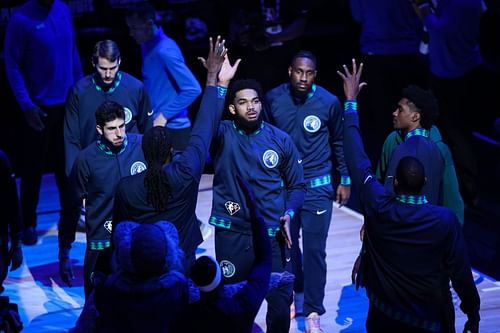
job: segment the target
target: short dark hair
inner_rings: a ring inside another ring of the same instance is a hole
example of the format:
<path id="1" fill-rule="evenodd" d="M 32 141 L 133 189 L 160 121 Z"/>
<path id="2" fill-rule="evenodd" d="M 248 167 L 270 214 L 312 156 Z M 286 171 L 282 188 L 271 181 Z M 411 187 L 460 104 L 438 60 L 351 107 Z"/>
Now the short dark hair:
<path id="1" fill-rule="evenodd" d="M 425 185 L 425 170 L 423 165 L 417 158 L 410 156 L 404 156 L 398 163 L 396 171 L 396 177 L 398 184 L 397 192 L 403 194 L 410 194 L 415 195 L 421 193 L 424 185 Z"/>
<path id="2" fill-rule="evenodd" d="M 411 85 L 403 89 L 402 93 L 402 97 L 406 98 L 410 101 L 416 106 L 417 110 L 420 114 L 420 125 L 426 129 L 430 129 L 435 122 L 439 114 L 438 104 L 436 99 L 431 91 L 423 89 L 415 85 Z"/>
<path id="3" fill-rule="evenodd" d="M 293 66 L 297 58 L 307 58 L 311 60 L 314 64 L 315 67 L 317 67 L 317 61 L 316 57 L 312 52 L 305 50 L 301 50 L 294 54 L 291 60 L 291 64 L 289 65 Z"/>
<path id="4" fill-rule="evenodd" d="M 259 82 L 253 79 L 238 79 L 240 80 L 233 81 L 228 88 L 227 100 L 229 104 L 233 104 L 235 98 L 237 93 L 238 92 L 245 89 L 251 89 L 257 92 L 259 98 L 263 103 L 263 92 L 262 87 Z"/>
<path id="5" fill-rule="evenodd" d="M 118 45 L 114 41 L 110 40 L 102 40 L 95 44 L 92 56 L 92 62 L 95 66 L 98 62 L 98 58 L 104 58 L 110 62 L 114 62 L 120 58 L 120 51 Z"/>
<path id="6" fill-rule="evenodd" d="M 132 5 L 127 8 L 126 16 L 127 18 L 137 16 L 141 21 L 145 21 L 152 20 L 156 25 L 156 10 L 153 6 L 153 5 L 148 2 L 140 2 L 142 3 L 137 3 Z"/>
<path id="7" fill-rule="evenodd" d="M 96 124 L 100 126 L 100 127 L 104 127 L 106 123 L 112 121 L 116 119 L 125 119 L 125 114 L 123 106 L 113 101 L 105 101 L 98 107 L 95 113 Z"/>

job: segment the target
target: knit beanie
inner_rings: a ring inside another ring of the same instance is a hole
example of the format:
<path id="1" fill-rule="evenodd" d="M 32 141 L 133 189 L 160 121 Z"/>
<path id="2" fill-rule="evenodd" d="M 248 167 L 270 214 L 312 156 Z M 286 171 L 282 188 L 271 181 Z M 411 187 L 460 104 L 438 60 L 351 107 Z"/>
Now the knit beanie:
<path id="1" fill-rule="evenodd" d="M 171 270 L 181 270 L 182 253 L 178 247 L 178 236 L 176 228 L 169 222 L 165 221 L 157 222 L 153 224 L 139 224 L 135 222 L 127 221 L 118 224 L 115 231 L 115 256 L 118 269 L 145 278 L 157 276 L 164 274 Z"/>

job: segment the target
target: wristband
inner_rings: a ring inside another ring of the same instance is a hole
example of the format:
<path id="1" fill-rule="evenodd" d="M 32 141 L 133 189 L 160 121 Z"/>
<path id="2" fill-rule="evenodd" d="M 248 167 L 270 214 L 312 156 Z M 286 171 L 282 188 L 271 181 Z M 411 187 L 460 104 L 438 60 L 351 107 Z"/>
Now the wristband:
<path id="1" fill-rule="evenodd" d="M 357 101 L 355 100 L 346 100 L 344 104 L 344 108 L 346 113 L 354 112 L 355 114 L 357 111 Z"/>

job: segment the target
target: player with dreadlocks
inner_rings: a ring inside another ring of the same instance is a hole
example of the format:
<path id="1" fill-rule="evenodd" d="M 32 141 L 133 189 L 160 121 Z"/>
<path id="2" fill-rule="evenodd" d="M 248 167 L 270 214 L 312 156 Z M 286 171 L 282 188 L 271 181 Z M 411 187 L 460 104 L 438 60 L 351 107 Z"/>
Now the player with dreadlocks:
<path id="1" fill-rule="evenodd" d="M 146 172 L 144 178 L 144 185 L 147 191 L 147 202 L 154 207 L 156 211 L 164 211 L 167 207 L 168 200 L 172 198 L 171 190 L 167 175 L 163 170 L 163 166 L 169 163 L 172 155 L 172 142 L 169 133 L 165 127 L 156 126 L 147 132 L 143 137 L 142 148 L 149 167 Z"/>
<path id="2" fill-rule="evenodd" d="M 179 154 L 172 156 L 172 139 L 164 128 L 155 127 L 146 132 L 143 139 L 143 149 L 148 166 L 148 172 L 143 173 L 137 177 L 128 177 L 122 180 L 118 186 L 116 192 L 113 220 L 114 225 L 122 221 L 129 220 L 141 223 L 154 223 L 160 220 L 166 220 L 172 222 L 176 227 L 179 233 L 180 246 L 185 254 L 185 264 L 186 272 L 194 261 L 196 248 L 203 241 L 195 213 L 200 178 L 203 171 L 209 144 L 216 130 L 223 110 L 225 94 L 229 83 L 238 67 L 239 59 L 232 67 L 227 58 L 223 40 L 218 38 L 216 42 L 210 44 L 209 56 L 206 60 L 199 58 L 208 71 L 206 86 L 198 114 L 191 135 L 188 147 Z"/>

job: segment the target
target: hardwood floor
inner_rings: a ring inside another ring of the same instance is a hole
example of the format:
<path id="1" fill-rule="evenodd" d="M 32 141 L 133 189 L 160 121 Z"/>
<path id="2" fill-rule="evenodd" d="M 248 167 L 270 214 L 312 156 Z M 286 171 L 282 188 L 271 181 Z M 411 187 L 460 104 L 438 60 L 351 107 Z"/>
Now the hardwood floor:
<path id="1" fill-rule="evenodd" d="M 82 274 L 83 270 L 83 255 L 85 247 L 85 234 L 78 233 L 71 254 L 76 277 L 72 288 L 65 287 L 58 275 L 57 242 L 58 198 L 53 175 L 45 175 L 40 198 L 38 227 L 39 241 L 37 245 L 23 248 L 25 262 L 21 268 L 11 273 L 4 283 L 6 291 L 2 294 L 10 297 L 11 302 L 17 303 L 25 328 L 22 332 L 62 332 L 73 326 L 84 303 Z M 350 282 L 351 267 L 360 247 L 359 232 L 362 220 L 360 215 L 346 208 L 335 208 L 329 233 L 327 253 L 328 271 L 325 302 L 326 314 L 320 318 L 325 333 L 337 332 L 348 333 L 364 332 L 364 325 L 368 305 L 364 290 L 356 290 Z M 481 301 L 481 333 L 500 333 L 500 282 L 473 270 Z M 199 218 L 206 223 L 211 209 L 211 176 L 204 176 L 200 188 L 197 212 Z M 253 332 L 265 332 L 265 303 L 257 316 Z M 459 308 L 459 300 L 455 295 L 456 321 L 457 332 L 462 332 L 465 317 Z M 290 332 L 295 333 L 303 332 L 305 328 L 304 317 L 299 317 L 292 320 Z M 214 253 L 213 234 L 199 248 L 199 254 Z"/>

